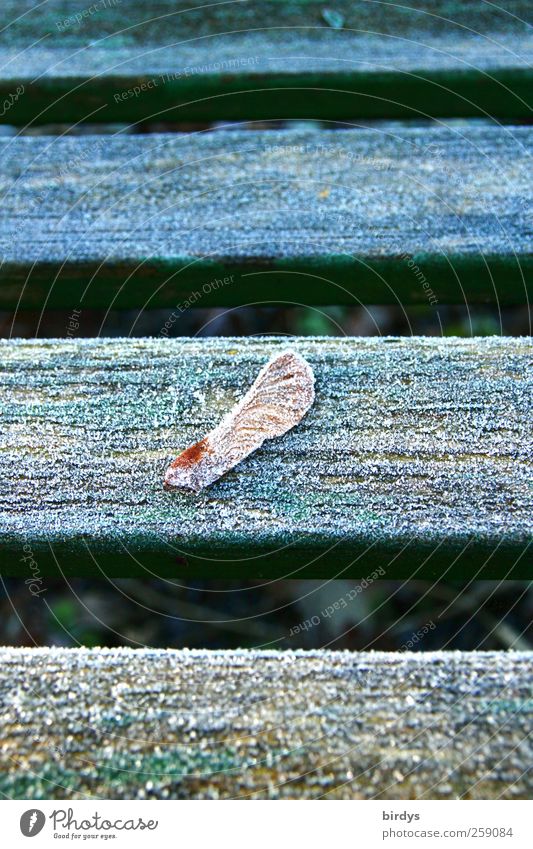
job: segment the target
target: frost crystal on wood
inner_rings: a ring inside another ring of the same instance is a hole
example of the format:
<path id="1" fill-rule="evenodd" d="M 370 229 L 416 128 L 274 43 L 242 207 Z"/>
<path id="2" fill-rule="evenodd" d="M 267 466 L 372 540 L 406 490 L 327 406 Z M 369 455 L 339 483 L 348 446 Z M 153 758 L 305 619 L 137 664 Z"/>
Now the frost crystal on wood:
<path id="1" fill-rule="evenodd" d="M 181 453 L 167 469 L 164 481 L 165 488 L 199 491 L 214 482 L 262 445 L 264 441 L 282 435 L 299 423 L 314 401 L 314 374 L 306 360 L 295 352 L 285 351 L 274 358 L 262 369 L 249 391 L 217 427 L 201 440 Z"/>

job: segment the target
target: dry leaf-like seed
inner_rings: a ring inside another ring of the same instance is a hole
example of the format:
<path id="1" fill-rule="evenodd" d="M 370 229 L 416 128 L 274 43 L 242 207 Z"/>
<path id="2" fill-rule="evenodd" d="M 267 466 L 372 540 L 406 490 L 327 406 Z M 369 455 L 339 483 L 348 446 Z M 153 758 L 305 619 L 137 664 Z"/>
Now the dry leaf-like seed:
<path id="1" fill-rule="evenodd" d="M 201 440 L 181 453 L 167 469 L 164 480 L 165 488 L 187 489 L 197 492 L 214 482 L 262 445 L 264 441 L 284 434 L 301 420 L 314 401 L 314 376 L 310 365 L 297 353 L 286 351 L 273 358 L 260 372 L 249 391 L 217 427 Z"/>

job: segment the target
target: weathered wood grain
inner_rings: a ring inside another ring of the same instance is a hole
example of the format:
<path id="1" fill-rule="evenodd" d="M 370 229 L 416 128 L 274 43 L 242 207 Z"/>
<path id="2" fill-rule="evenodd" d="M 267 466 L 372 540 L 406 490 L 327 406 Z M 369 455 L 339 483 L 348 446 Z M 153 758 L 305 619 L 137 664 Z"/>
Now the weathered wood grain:
<path id="1" fill-rule="evenodd" d="M 531 577 L 532 479 L 532 340 L 492 338 L 481 339 L 377 338 L 371 339 L 264 339 L 19 341 L 0 343 L 1 378 L 0 437 L 0 570 L 30 578 L 36 571 L 75 574 L 146 574 L 229 577 L 366 576 L 379 565 L 387 577 Z M 316 376 L 316 402 L 301 423 L 281 439 L 271 440 L 213 486 L 196 495 L 163 491 L 163 472 L 178 452 L 206 434 L 237 401 L 272 354 L 290 346 L 308 359 Z"/>
<path id="2" fill-rule="evenodd" d="M 492 115 L 509 118 L 530 117 L 533 106 L 531 56 L 533 49 L 531 4 L 524 0 L 509 0 L 495 4 L 474 0 L 421 0 L 396 4 L 353 0 L 336 0 L 331 9 L 317 0 L 260 0 L 206 5 L 202 0 L 170 0 L 92 3 L 82 0 L 3 0 L 0 36 L 0 102 L 23 84 L 25 92 L 0 115 L 0 120 L 12 123 L 93 120 L 119 121 L 305 117 L 345 118 L 441 115 Z"/>
<path id="3" fill-rule="evenodd" d="M 531 653 L 451 652 L 422 653 L 234 652 L 130 650 L 1 649 L 0 654 L 0 767 L 0 792 L 10 799 L 164 798 L 525 799 L 532 797 L 531 744 L 533 659 Z"/>
<path id="4" fill-rule="evenodd" d="M 265 302 L 332 303 L 421 303 L 438 308 L 439 303 L 523 303 L 533 294 L 533 233 L 529 211 L 533 203 L 531 164 L 533 160 L 533 128 L 480 125 L 446 127 L 408 127 L 387 123 L 364 129 L 342 131 L 244 132 L 134 137 L 24 138 L 0 140 L 0 184 L 2 211 L 0 226 L 0 304 L 5 307 L 104 308 L 174 306 L 193 295 L 190 306 Z"/>

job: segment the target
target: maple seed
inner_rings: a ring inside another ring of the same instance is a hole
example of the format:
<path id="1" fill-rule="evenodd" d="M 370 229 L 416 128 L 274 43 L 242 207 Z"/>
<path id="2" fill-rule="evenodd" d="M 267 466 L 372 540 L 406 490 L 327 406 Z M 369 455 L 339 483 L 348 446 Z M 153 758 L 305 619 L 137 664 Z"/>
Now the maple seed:
<path id="1" fill-rule="evenodd" d="M 299 423 L 314 401 L 314 374 L 306 360 L 295 352 L 286 351 L 272 358 L 260 372 L 250 389 L 214 430 L 210 432 L 201 440 L 185 450 L 172 463 L 165 473 L 164 484 L 166 489 L 185 489 L 197 492 L 214 482 L 262 445 L 264 441 L 282 435 Z"/>

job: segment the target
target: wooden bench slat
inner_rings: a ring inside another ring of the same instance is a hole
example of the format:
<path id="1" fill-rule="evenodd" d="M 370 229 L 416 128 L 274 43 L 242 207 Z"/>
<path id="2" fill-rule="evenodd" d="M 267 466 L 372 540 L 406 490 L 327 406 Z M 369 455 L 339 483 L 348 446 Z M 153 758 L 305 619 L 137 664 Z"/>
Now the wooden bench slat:
<path id="1" fill-rule="evenodd" d="M 497 5 L 475 0 L 467 3 L 433 0 L 395 4 L 354 0 L 336 0 L 332 10 L 317 0 L 260 0 L 206 6 L 203 0 L 162 0 L 147 7 L 144 0 L 88 5 L 86 0 L 53 0 L 35 5 L 32 0 L 3 0 L 4 26 L 0 34 L 0 101 L 10 96 L 21 83 L 26 88 L 0 119 L 8 123 L 80 121 L 196 120 L 298 117 L 329 118 L 470 115 L 488 114 L 508 118 L 530 117 L 533 106 L 531 56 L 533 49 L 531 4 L 524 0 L 508 0 Z M 126 94 L 136 86 L 141 90 L 139 96 Z"/>
<path id="2" fill-rule="evenodd" d="M 529 799 L 530 791 L 533 655 L 529 653 L 468 652 L 400 653 L 293 652 L 36 649 L 0 649 L 1 719 L 0 792 L 10 798 L 39 799 L 130 798 L 234 798 Z"/>
<path id="3" fill-rule="evenodd" d="M 11 308 L 174 306 L 193 296 L 188 305 L 237 304 L 270 301 L 313 303 L 419 303 L 424 304 L 494 302 L 505 304 L 526 302 L 532 294 L 533 242 L 528 212 L 533 202 L 530 174 L 533 149 L 533 128 L 480 126 L 454 128 L 400 127 L 391 123 L 360 130 L 309 132 L 214 133 L 186 136 L 97 136 L 86 138 L 19 138 L 0 141 L 2 220 L 0 224 L 0 306 Z"/>
<path id="4" fill-rule="evenodd" d="M 531 577 L 532 457 L 532 340 L 491 337 L 483 339 L 379 338 L 320 339 L 84 340 L 2 342 L 0 430 L 0 571 L 32 578 L 32 562 L 41 573 L 144 575 L 146 567 L 157 574 L 228 578 L 366 575 L 381 566 L 386 577 Z M 298 427 L 282 438 L 268 442 L 233 471 L 197 496 L 162 490 L 163 469 L 178 452 L 204 436 L 242 395 L 270 356 L 289 346 L 303 354 L 315 368 L 317 401 Z"/>

